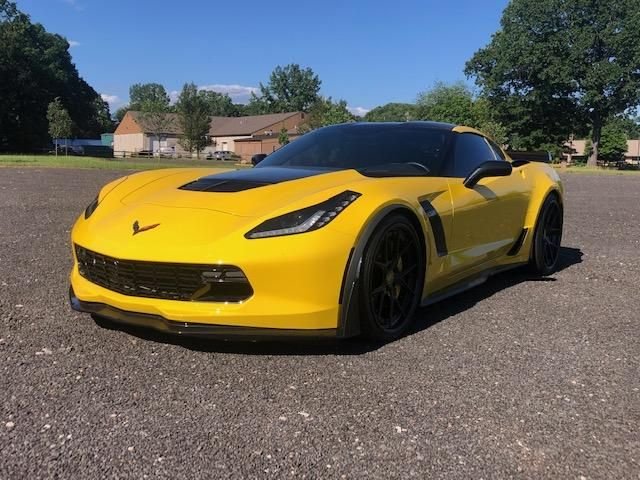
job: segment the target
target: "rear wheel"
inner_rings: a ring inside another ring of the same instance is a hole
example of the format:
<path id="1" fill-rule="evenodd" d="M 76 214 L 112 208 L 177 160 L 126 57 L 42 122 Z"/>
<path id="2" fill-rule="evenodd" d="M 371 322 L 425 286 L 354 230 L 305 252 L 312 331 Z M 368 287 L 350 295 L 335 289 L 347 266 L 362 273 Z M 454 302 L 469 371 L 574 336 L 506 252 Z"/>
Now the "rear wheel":
<path id="1" fill-rule="evenodd" d="M 409 220 L 401 215 L 391 215 L 383 220 L 370 239 L 364 254 L 361 276 L 360 300 L 363 314 L 362 325 L 363 334 L 371 339 L 385 341 L 396 339 L 406 332 L 412 323 L 413 315 L 420 299 L 424 276 L 424 254 L 418 234 Z"/>
<path id="2" fill-rule="evenodd" d="M 542 205 L 536 226 L 533 240 L 530 260 L 529 264 L 531 269 L 536 273 L 544 276 L 552 274 L 557 269 L 559 258 L 563 227 L 563 209 L 556 194 L 552 194 L 547 197 Z"/>

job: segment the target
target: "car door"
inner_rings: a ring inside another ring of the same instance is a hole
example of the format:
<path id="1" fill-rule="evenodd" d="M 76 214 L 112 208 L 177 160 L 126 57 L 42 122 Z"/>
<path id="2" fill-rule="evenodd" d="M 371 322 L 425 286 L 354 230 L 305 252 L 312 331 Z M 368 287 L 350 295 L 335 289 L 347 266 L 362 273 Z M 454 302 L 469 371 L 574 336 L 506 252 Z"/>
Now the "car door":
<path id="1" fill-rule="evenodd" d="M 474 133 L 456 133 L 454 148 L 452 171 L 449 180 L 449 185 L 453 207 L 453 234 L 450 242 L 450 263 L 452 272 L 459 272 L 482 265 L 506 253 L 516 241 L 522 230 L 528 201 L 527 188 L 521 176 L 514 172 L 510 176 L 485 178 L 480 180 L 473 188 L 468 188 L 463 185 L 464 179 L 482 163 L 489 160 L 506 160 L 497 145 L 492 147 L 485 137 Z"/>

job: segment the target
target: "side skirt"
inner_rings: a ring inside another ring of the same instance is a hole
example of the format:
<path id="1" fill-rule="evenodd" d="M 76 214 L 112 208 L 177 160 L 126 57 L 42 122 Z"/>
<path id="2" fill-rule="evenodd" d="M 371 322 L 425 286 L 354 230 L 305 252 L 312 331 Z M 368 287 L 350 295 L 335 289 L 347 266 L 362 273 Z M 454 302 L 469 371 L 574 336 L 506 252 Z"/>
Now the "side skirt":
<path id="1" fill-rule="evenodd" d="M 463 280 L 459 282 L 434 293 L 424 299 L 421 303 L 422 307 L 428 306 L 482 284 L 488 280 L 491 276 L 517 268 L 526 264 L 526 261 L 512 264 L 490 268 L 471 277 Z"/>

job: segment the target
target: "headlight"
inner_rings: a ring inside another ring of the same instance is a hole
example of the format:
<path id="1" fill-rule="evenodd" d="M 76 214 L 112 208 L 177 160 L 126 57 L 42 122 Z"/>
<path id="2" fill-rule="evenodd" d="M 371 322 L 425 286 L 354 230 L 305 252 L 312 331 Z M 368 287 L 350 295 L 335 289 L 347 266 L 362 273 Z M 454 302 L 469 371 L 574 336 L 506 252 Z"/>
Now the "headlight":
<path id="1" fill-rule="evenodd" d="M 345 191 L 319 204 L 292 212 L 286 214 L 266 221 L 250 231 L 244 237 L 251 239 L 298 234 L 318 229 L 328 224 L 341 212 L 358 198 L 362 194 L 352 191 Z"/>
<path id="2" fill-rule="evenodd" d="M 89 204 L 85 210 L 84 217 L 85 215 L 85 219 L 87 219 L 91 216 L 98 206 L 99 202 L 99 198 L 97 195 L 96 198 Z"/>

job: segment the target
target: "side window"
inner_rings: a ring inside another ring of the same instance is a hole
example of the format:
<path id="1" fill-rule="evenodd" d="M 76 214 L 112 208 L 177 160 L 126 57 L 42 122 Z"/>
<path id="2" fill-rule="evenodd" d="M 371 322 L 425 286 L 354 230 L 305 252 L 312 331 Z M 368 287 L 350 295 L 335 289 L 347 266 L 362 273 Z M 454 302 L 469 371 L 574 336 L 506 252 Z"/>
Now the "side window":
<path id="1" fill-rule="evenodd" d="M 506 160 L 506 158 L 502 150 L 496 143 L 489 139 L 487 139 L 488 142 L 495 153 L 496 157 L 496 159 Z"/>
<path id="2" fill-rule="evenodd" d="M 454 160 L 454 167 L 453 176 L 465 178 L 479 165 L 483 162 L 496 159 L 494 154 L 487 143 L 484 138 L 478 135 L 469 133 L 458 134 L 456 141 Z"/>

